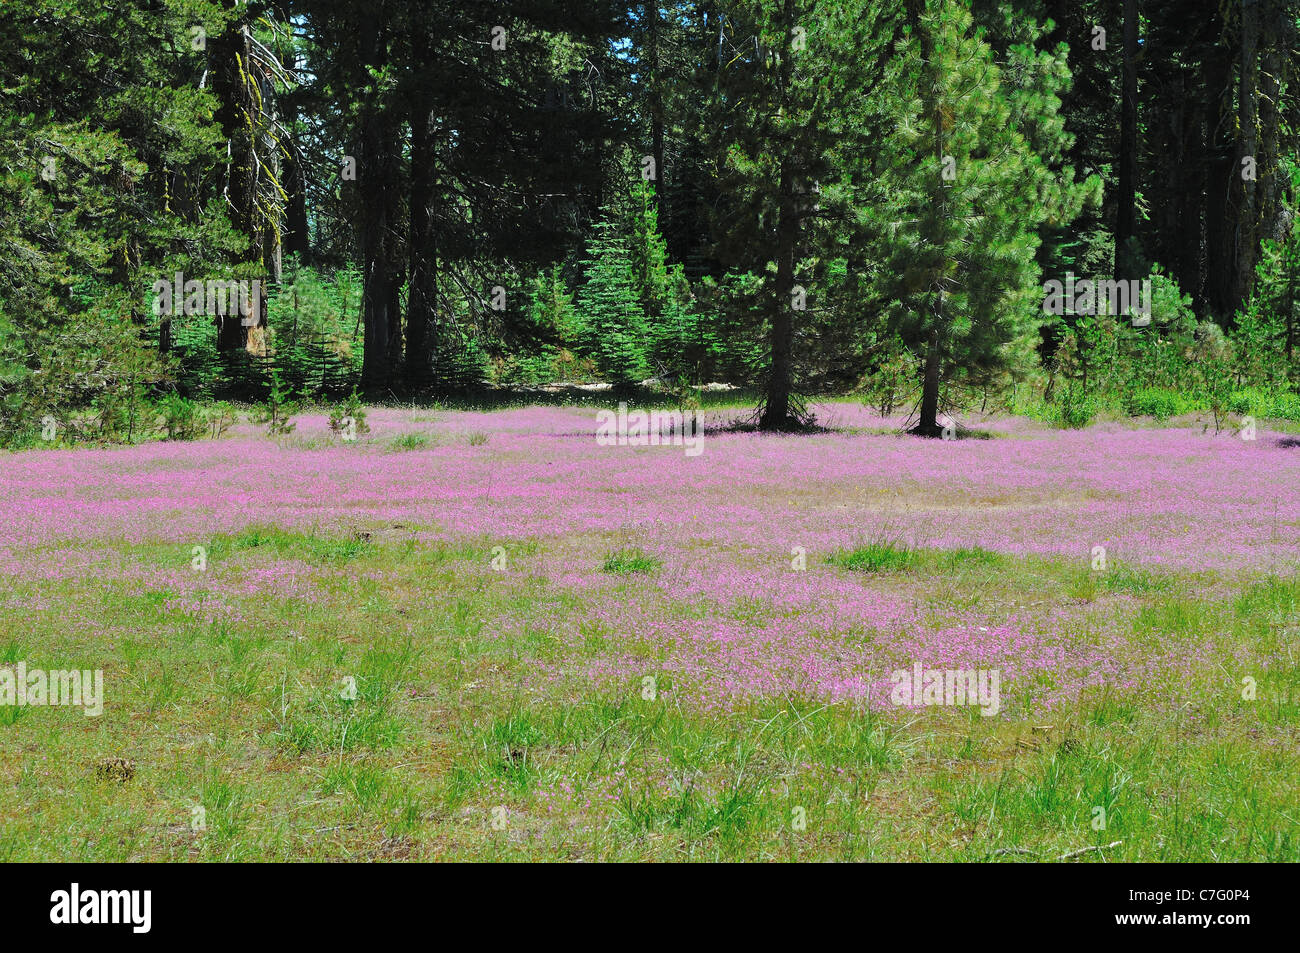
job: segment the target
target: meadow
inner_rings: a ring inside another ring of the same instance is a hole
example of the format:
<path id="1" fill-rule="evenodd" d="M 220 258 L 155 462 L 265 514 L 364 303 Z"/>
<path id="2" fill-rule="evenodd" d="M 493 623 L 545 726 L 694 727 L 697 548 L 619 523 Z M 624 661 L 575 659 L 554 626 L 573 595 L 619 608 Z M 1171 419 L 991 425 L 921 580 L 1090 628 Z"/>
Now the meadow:
<path id="1" fill-rule="evenodd" d="M 899 436 L 900 423 L 845 401 L 816 406 L 821 432 L 787 437 L 733 429 L 728 408 L 714 408 L 698 457 L 675 447 L 598 446 L 592 408 L 539 405 L 488 411 L 371 407 L 368 433 L 343 442 L 321 414 L 303 414 L 288 436 L 241 423 L 217 440 L 0 452 L 0 667 L 103 670 L 104 712 L 95 718 L 74 707 L 0 706 L 0 860 L 436 860 L 1298 861 L 1300 853 L 1300 441 L 1293 423 L 1262 421 L 1253 441 L 1177 419 L 1058 430 L 1020 417 L 990 417 L 955 441 Z M 916 665 L 1001 672 L 1001 706 L 992 717 L 971 706 L 896 705 L 890 673 Z"/>

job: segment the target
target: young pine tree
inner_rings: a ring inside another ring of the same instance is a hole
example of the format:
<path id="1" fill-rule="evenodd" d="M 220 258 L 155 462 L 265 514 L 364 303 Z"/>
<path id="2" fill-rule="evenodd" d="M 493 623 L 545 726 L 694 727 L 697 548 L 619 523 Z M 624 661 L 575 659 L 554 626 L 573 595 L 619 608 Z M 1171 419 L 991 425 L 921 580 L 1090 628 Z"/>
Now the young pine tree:
<path id="1" fill-rule="evenodd" d="M 595 228 L 595 236 L 588 245 L 588 256 L 583 265 L 585 281 L 577 296 L 577 317 L 579 324 L 579 342 L 609 382 L 620 388 L 644 380 L 648 370 L 646 358 L 647 320 L 639 292 L 635 261 L 622 223 L 615 209 L 607 208 Z"/>
<path id="2" fill-rule="evenodd" d="M 652 325 L 660 317 L 670 298 L 672 287 L 670 269 L 667 262 L 667 249 L 659 227 L 654 187 L 639 179 L 632 192 L 628 209 L 629 246 L 638 296 L 645 314 Z"/>

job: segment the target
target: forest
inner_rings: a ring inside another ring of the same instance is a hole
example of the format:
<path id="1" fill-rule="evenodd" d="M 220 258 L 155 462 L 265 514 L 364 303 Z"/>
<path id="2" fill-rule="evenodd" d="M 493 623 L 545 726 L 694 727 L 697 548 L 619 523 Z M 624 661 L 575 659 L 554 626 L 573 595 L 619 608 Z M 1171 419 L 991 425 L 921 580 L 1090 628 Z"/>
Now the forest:
<path id="1" fill-rule="evenodd" d="M 578 383 L 687 400 L 700 385 L 721 384 L 753 393 L 753 423 L 767 431 L 813 426 L 807 399 L 835 393 L 914 410 L 913 431 L 936 437 L 939 415 L 993 406 L 1075 427 L 1102 415 L 1204 413 L 1300 417 L 1296 347 L 1300 244 L 1297 222 L 1297 5 L 1291 1 L 1154 3 L 1135 0 L 757 0 L 753 2 L 399 2 L 158 0 L 116 3 L 39 0 L 0 12 L 0 432 L 6 445 L 27 446 L 52 416 L 66 440 L 123 440 L 186 427 L 209 401 L 265 401 L 273 390 L 305 400 L 499 400 L 522 393 L 546 400 Z M 1143 282 L 1146 321 L 1098 300 L 1044 308 L 1045 287 L 1073 280 Z M 241 308 L 178 307 L 153 290 L 171 279 L 242 284 Z"/>

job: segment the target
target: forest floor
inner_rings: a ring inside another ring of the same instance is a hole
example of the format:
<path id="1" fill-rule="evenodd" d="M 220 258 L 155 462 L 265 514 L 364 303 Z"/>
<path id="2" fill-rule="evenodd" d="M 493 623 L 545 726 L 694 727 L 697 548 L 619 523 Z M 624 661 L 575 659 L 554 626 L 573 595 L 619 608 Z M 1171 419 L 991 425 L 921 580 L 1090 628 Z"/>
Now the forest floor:
<path id="1" fill-rule="evenodd" d="M 538 407 L 488 412 L 371 409 L 369 433 L 344 443 L 314 414 L 278 440 L 247 424 L 214 441 L 0 453 L 0 670 L 103 670 L 103 711 L 0 703 L 0 860 L 755 859 L 1183 861 L 1300 860 L 1300 440 L 1262 422 L 1255 441 L 1177 421 L 1057 431 L 1018 418 L 981 421 L 985 439 L 926 441 L 891 433 L 900 426 L 846 402 L 818 407 L 825 432 L 799 437 L 708 431 L 695 457 L 678 447 L 597 446 L 594 409 Z M 894 704 L 892 672 L 916 667 L 997 672 L 998 706 Z"/>

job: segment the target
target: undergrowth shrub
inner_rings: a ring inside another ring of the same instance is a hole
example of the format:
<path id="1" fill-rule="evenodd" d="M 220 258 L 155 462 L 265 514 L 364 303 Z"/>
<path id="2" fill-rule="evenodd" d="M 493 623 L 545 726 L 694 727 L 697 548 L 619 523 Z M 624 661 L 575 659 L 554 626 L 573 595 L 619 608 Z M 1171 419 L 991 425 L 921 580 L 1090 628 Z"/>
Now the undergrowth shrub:
<path id="1" fill-rule="evenodd" d="M 1196 409 L 1195 403 L 1187 396 L 1175 390 L 1165 387 L 1144 387 L 1130 394 L 1125 398 L 1124 405 L 1125 411 L 1132 416 L 1149 416 L 1161 421 L 1190 412 Z"/>

